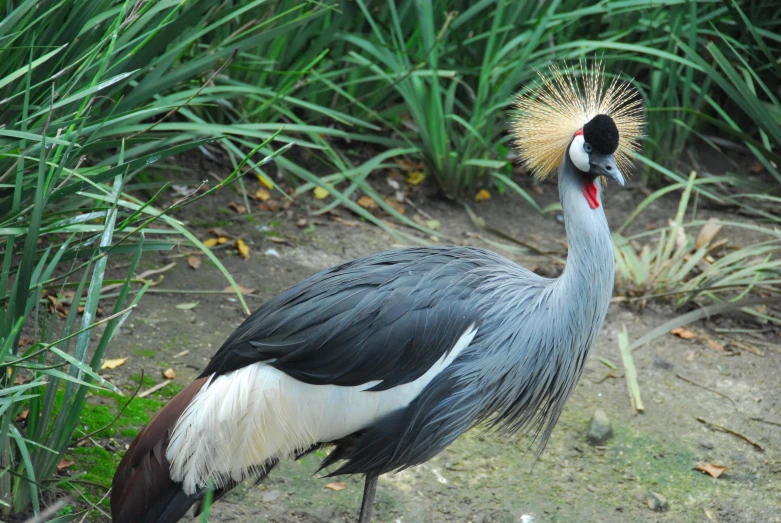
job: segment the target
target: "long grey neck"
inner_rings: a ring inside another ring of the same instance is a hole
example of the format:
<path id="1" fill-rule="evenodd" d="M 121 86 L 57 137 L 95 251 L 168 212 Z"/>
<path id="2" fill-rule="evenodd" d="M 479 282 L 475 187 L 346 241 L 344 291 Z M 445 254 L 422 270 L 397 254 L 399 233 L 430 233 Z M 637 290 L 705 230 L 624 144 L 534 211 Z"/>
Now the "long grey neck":
<path id="1" fill-rule="evenodd" d="M 596 181 L 599 205 L 596 209 L 591 209 L 583 191 L 584 178 L 565 153 L 559 172 L 559 190 L 564 216 L 569 249 L 565 270 L 554 285 L 553 293 L 559 300 L 562 310 L 569 310 L 583 332 L 601 328 L 612 295 L 615 270 L 613 249 L 607 220 L 601 203 L 602 189 L 600 182 Z M 596 338 L 596 332 L 587 332 L 587 339 L 582 340 L 588 349 Z"/>

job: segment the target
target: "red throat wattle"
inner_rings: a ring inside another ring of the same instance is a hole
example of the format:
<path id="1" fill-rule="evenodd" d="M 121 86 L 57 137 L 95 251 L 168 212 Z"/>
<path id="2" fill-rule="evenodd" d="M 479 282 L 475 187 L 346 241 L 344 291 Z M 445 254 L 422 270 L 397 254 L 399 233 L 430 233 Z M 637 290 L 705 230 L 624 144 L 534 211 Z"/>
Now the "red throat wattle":
<path id="1" fill-rule="evenodd" d="M 586 182 L 583 186 L 583 193 L 585 197 L 588 202 L 591 209 L 597 209 L 600 205 L 598 199 L 598 191 L 595 180 L 594 181 Z"/>

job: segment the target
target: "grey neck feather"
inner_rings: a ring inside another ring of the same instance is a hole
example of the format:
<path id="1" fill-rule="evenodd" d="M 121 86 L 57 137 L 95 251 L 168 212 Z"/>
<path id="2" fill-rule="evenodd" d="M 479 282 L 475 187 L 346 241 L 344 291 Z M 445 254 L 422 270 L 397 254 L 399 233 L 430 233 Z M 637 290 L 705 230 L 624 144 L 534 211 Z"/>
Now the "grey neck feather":
<path id="1" fill-rule="evenodd" d="M 542 278 L 518 266 L 486 267 L 482 281 L 480 305 L 486 318 L 461 365 L 454 366 L 454 374 L 465 381 L 462 395 L 453 399 L 464 414 L 460 420 L 473 423 L 487 421 L 501 431 L 512 433 L 530 428 L 537 439 L 537 451 L 541 452 L 567 400 L 579 380 L 587 354 L 594 344 L 607 312 L 614 283 L 614 259 L 609 228 L 601 203 L 601 187 L 598 187 L 600 207 L 591 209 L 583 193 L 583 177 L 565 154 L 559 170 L 559 188 L 569 246 L 566 268 L 561 276 L 553 280 Z"/>
<path id="2" fill-rule="evenodd" d="M 565 270 L 556 283 L 556 291 L 569 297 L 563 301 L 582 307 L 599 310 L 600 326 L 609 305 L 614 283 L 615 265 L 610 232 L 602 203 L 602 188 L 599 180 L 594 182 L 598 188 L 600 207 L 591 209 L 583 193 L 583 176 L 574 166 L 566 153 L 560 165 L 559 176 L 559 192 L 565 219 L 565 225 L 568 244 L 568 255 Z"/>

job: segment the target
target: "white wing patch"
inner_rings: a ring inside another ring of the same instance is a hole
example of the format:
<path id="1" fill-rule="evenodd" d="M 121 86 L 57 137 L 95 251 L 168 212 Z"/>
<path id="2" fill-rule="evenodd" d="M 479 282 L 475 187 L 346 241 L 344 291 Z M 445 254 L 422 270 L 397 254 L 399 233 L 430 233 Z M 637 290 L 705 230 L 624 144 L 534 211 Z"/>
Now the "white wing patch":
<path id="1" fill-rule="evenodd" d="M 289 458 L 317 443 L 336 440 L 372 425 L 387 414 L 406 406 L 471 343 L 477 331 L 473 324 L 459 339 L 454 347 L 417 380 L 383 391 L 367 391 L 379 382 L 373 382 L 354 387 L 306 384 L 263 362 L 254 364 L 207 381 L 177 422 L 165 455 L 171 464 L 171 479 L 183 483 L 183 491 L 190 496 L 211 483 L 212 488 L 221 488 L 230 479 L 239 481 L 256 474 L 268 460 Z"/>

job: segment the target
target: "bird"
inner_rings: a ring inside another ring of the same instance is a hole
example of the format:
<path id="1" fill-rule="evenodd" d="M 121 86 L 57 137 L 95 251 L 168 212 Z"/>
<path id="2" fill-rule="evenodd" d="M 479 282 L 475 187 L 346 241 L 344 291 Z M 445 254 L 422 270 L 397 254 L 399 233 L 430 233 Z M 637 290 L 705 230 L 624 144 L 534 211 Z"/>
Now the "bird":
<path id="1" fill-rule="evenodd" d="M 558 278 L 541 277 L 496 253 L 476 247 L 438 246 L 403 248 L 376 253 L 318 272 L 263 304 L 230 335 L 199 376 L 163 407 L 132 441 L 114 475 L 110 503 L 113 523 L 171 523 L 181 520 L 194 506 L 197 515 L 209 490 L 215 502 L 244 480 L 262 481 L 282 459 L 295 459 L 324 447 L 331 448 L 318 469 L 329 475 L 364 475 L 365 481 L 358 522 L 369 523 L 379 476 L 427 462 L 472 427 L 482 426 L 503 435 L 528 434 L 539 456 L 576 385 L 605 318 L 613 291 L 615 266 L 610 231 L 601 201 L 607 179 L 624 186 L 645 125 L 643 102 L 630 80 L 614 75 L 608 83 L 603 63 L 551 66 L 535 84 L 516 98 L 510 126 L 519 157 L 538 179 L 558 172 L 558 187 L 568 244 L 566 266 Z"/>

